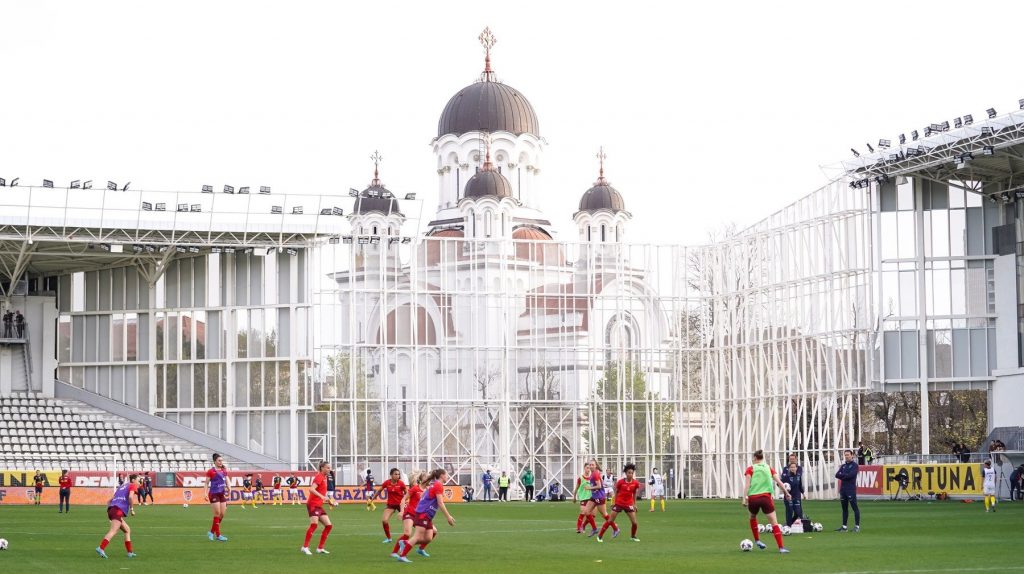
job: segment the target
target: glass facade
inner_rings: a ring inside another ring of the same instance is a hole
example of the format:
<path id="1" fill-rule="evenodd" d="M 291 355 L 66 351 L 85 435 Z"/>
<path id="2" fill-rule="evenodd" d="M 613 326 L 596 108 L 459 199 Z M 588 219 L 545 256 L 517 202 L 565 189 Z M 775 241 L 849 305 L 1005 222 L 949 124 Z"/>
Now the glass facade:
<path id="1" fill-rule="evenodd" d="M 310 407 L 307 377 L 311 356 L 308 337 L 310 305 L 306 288 L 306 249 L 291 255 L 273 249 L 263 253 L 213 253 L 169 259 L 163 272 L 151 284 L 152 268 L 122 267 L 63 275 L 58 279 L 58 379 L 261 453 L 297 463 L 304 456 L 304 414 Z"/>

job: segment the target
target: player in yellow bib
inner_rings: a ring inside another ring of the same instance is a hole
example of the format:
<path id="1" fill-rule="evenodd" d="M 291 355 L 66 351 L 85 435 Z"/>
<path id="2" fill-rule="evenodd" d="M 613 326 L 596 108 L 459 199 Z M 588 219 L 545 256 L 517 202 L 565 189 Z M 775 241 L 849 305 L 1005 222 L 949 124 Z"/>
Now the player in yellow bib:
<path id="1" fill-rule="evenodd" d="M 748 508 L 749 514 L 749 523 L 755 542 L 762 551 L 767 547 L 759 538 L 757 515 L 759 511 L 764 513 L 771 523 L 774 537 L 777 543 L 780 553 L 786 553 L 790 551 L 784 547 L 781 530 L 777 520 L 773 501 L 774 485 L 777 484 L 782 490 L 786 499 L 790 500 L 790 495 L 784 488 L 783 484 L 772 468 L 764 462 L 764 455 L 762 449 L 754 452 L 752 465 L 747 468 L 744 474 L 744 493 L 742 505 Z"/>
<path id="2" fill-rule="evenodd" d="M 584 527 L 589 524 L 592 530 L 591 536 L 597 532 L 596 522 L 592 514 L 586 510 L 587 504 L 591 497 L 591 491 L 583 485 L 588 484 L 590 476 L 589 465 L 587 465 L 582 474 L 576 479 L 576 488 L 573 499 L 580 502 L 580 512 L 577 522 L 577 534 L 582 533 Z"/>

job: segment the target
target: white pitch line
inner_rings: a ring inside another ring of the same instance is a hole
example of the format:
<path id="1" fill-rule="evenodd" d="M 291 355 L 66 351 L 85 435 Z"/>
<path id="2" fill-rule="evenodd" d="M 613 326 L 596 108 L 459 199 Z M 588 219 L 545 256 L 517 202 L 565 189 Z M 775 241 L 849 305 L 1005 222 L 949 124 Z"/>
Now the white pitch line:
<path id="1" fill-rule="evenodd" d="M 990 572 L 997 571 L 1001 572 L 1010 571 L 1019 571 L 1024 570 L 1024 566 L 1001 566 L 999 567 L 979 567 L 957 568 L 931 569 L 888 570 L 851 571 L 836 572 L 832 574 L 923 574 L 949 572 Z"/>

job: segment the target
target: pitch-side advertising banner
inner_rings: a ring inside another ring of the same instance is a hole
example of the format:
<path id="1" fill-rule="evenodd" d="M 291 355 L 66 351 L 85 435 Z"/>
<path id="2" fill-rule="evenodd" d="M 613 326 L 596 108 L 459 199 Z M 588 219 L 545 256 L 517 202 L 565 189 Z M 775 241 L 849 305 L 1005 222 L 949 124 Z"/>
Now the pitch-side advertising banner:
<path id="1" fill-rule="evenodd" d="M 34 487 L 33 479 L 35 475 L 35 470 L 30 471 L 22 470 L 0 470 L 0 487 L 17 487 L 21 486 Z M 40 469 L 44 477 L 44 486 L 56 486 L 60 475 L 60 471 L 48 471 Z"/>
<path id="2" fill-rule="evenodd" d="M 901 470 L 905 470 L 909 479 L 906 491 L 910 494 L 924 494 L 944 492 L 951 495 L 981 495 L 983 479 L 981 472 L 981 465 L 969 464 L 910 464 L 906 465 L 884 465 L 884 493 L 888 495 L 896 493 L 899 486 L 898 477 Z"/>
<path id="3" fill-rule="evenodd" d="M 879 495 L 883 494 L 884 467 L 875 465 L 864 465 L 859 467 L 859 471 L 857 477 L 857 495 Z"/>

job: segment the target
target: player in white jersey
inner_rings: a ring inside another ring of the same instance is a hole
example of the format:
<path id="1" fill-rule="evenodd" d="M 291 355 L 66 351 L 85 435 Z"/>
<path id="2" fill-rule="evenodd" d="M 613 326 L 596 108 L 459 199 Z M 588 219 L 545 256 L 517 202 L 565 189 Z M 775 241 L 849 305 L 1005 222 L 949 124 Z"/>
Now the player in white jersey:
<path id="1" fill-rule="evenodd" d="M 984 504 L 986 512 L 990 511 L 995 512 L 996 508 L 996 471 L 992 467 L 992 460 L 985 460 L 982 471 L 983 475 L 983 488 Z"/>
<path id="2" fill-rule="evenodd" d="M 603 475 L 602 485 L 605 491 L 607 498 L 612 498 L 614 491 L 614 487 L 616 480 L 614 475 L 609 472 Z"/>
<path id="3" fill-rule="evenodd" d="M 648 483 L 650 504 L 650 512 L 655 512 L 655 499 L 660 499 L 662 512 L 666 511 L 665 492 L 665 485 L 664 480 L 657 467 L 654 467 L 648 479 Z"/>

